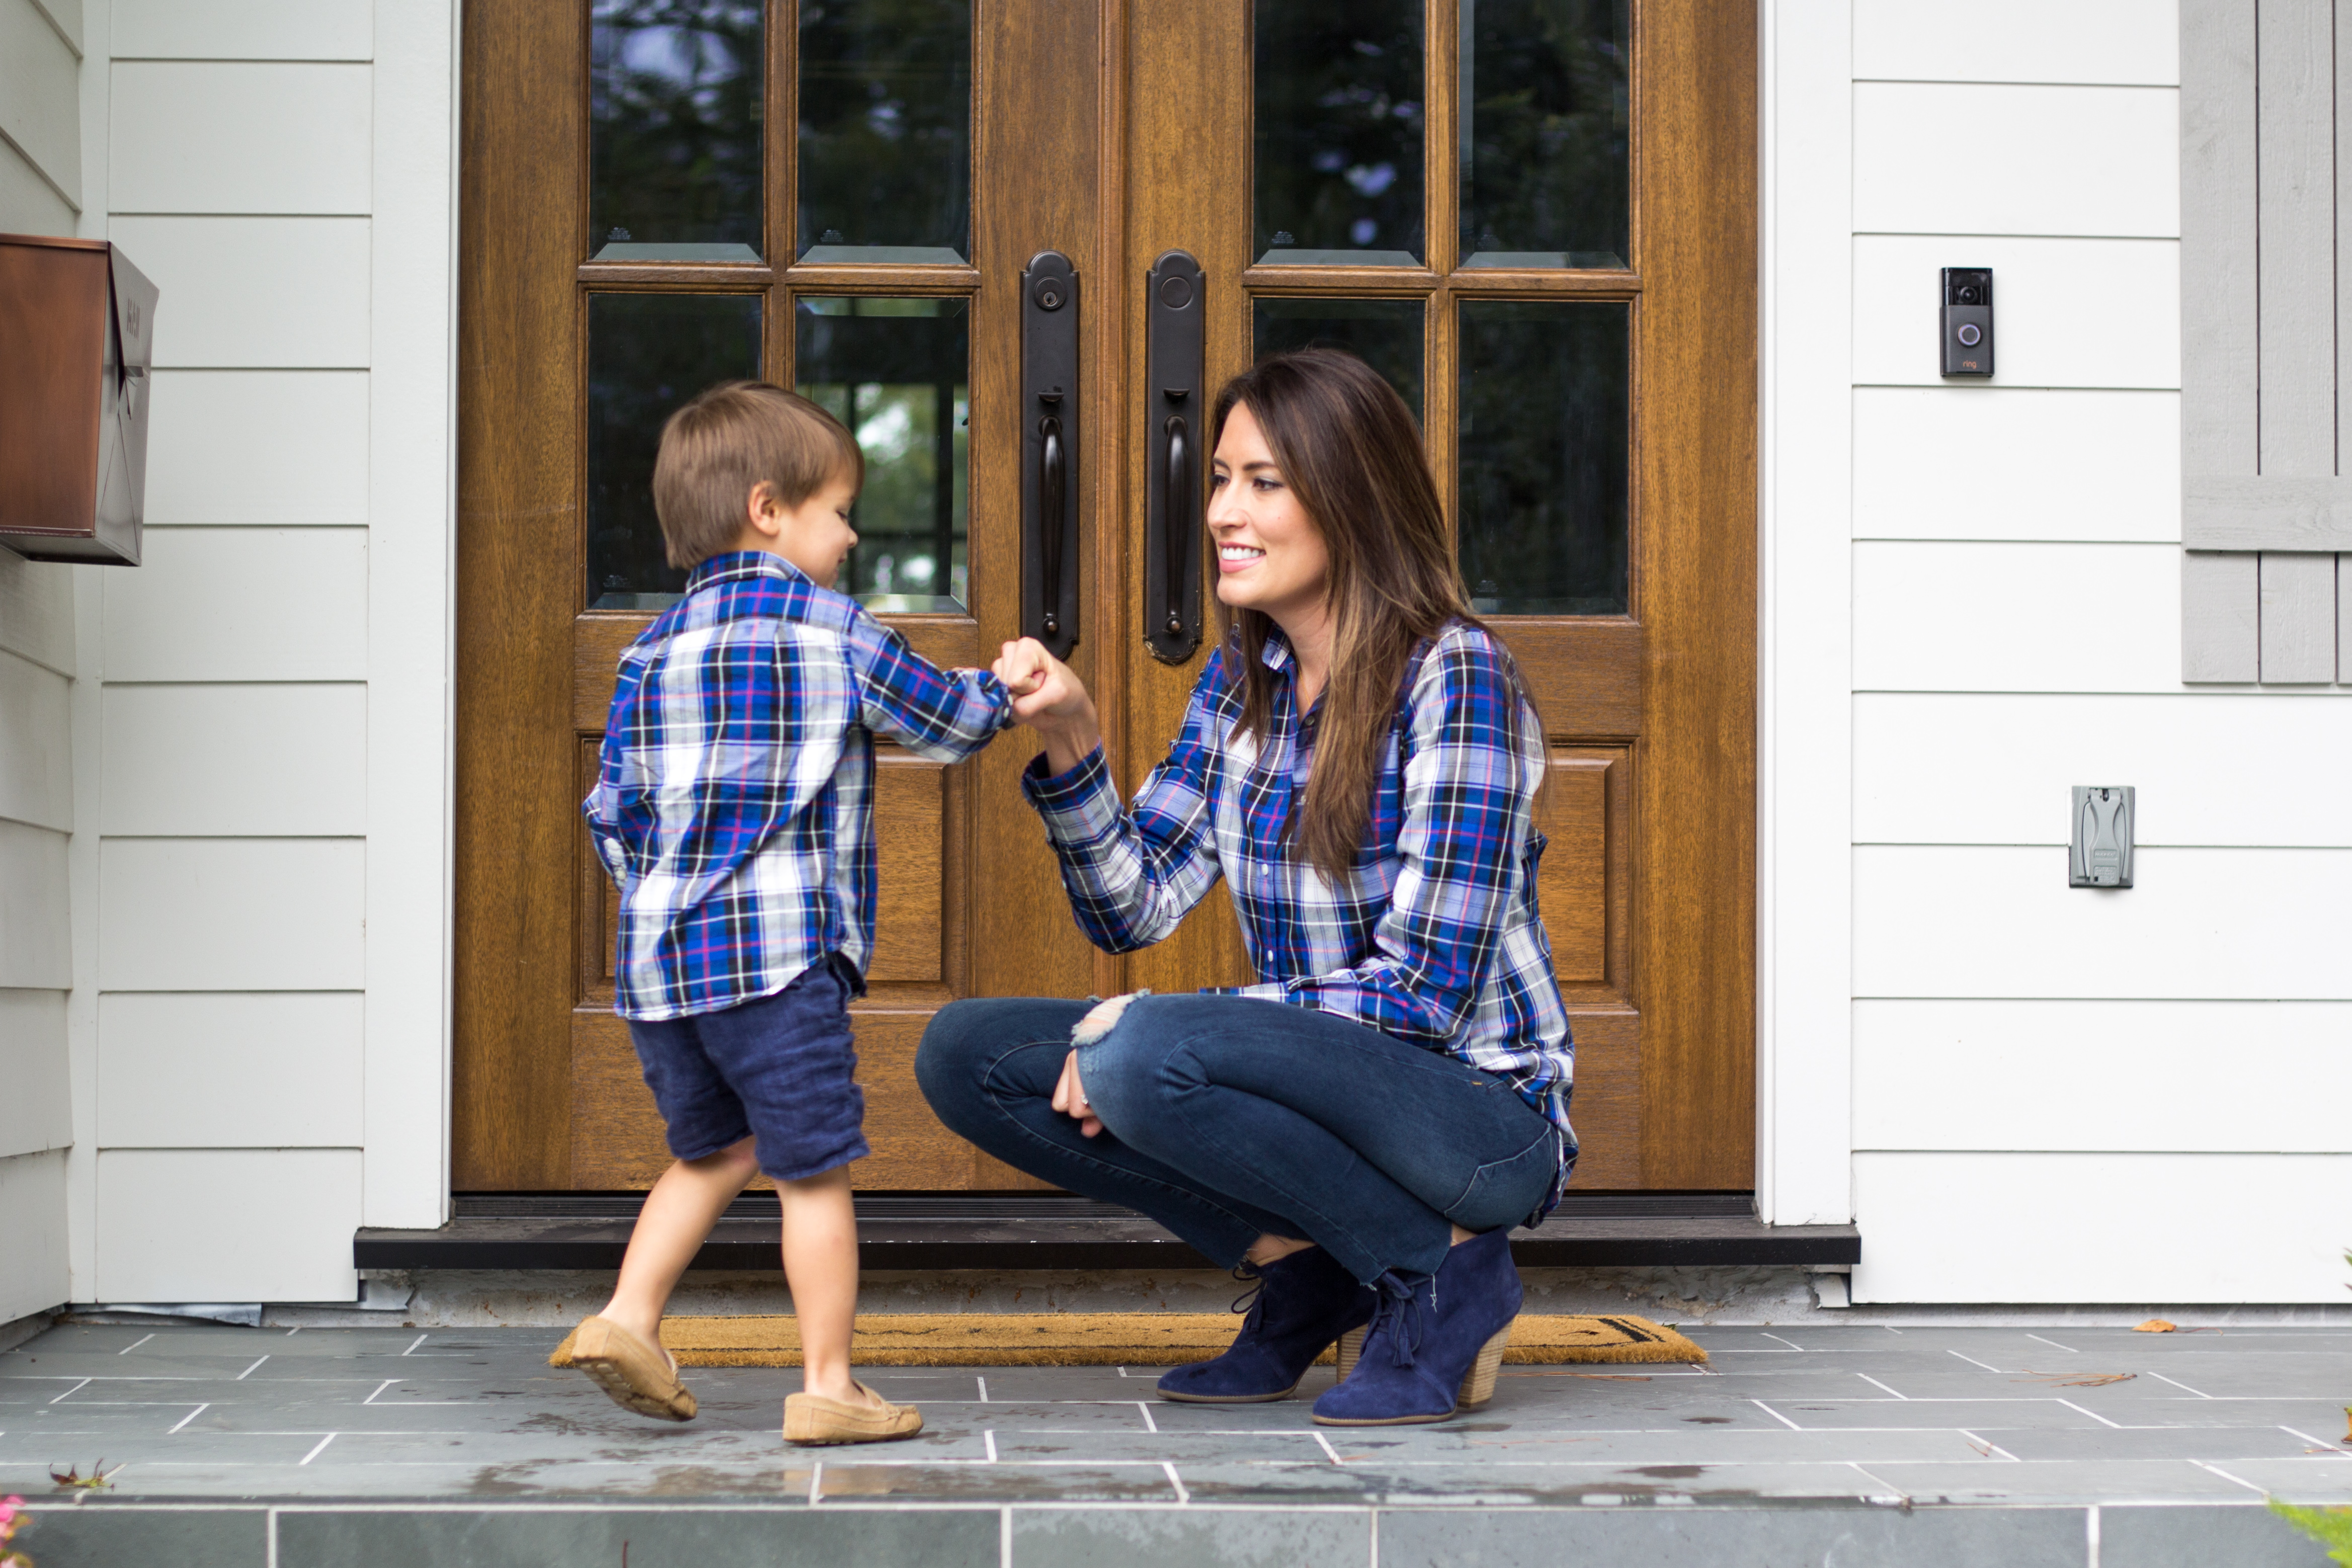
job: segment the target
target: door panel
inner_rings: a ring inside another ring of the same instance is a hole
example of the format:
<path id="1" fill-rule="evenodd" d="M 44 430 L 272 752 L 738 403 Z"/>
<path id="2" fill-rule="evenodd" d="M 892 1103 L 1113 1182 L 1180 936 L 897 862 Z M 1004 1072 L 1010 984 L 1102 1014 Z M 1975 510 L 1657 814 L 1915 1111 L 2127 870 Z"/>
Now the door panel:
<path id="1" fill-rule="evenodd" d="M 611 993 L 614 899 L 578 820 L 621 653 L 683 581 L 661 562 L 645 485 L 660 416 L 713 376 L 756 371 L 814 394 L 856 429 L 872 465 L 850 590 L 942 665 L 982 664 L 1020 621 L 1021 268 L 1048 247 L 1072 257 L 1080 279 L 1080 673 L 1095 693 L 1124 789 L 1162 755 L 1218 626 L 1208 601 L 1201 650 L 1167 664 L 1147 643 L 1146 505 L 1145 275 L 1163 251 L 1187 251 L 1202 267 L 1209 387 L 1267 351 L 1321 341 L 1352 349 L 1390 379 L 1420 415 L 1474 601 L 1511 647 L 1541 706 L 1552 755 L 1540 895 L 1577 1036 L 1580 1187 L 1746 1187 L 1752 1173 L 1754 591 L 1753 18 L 1736 0 L 472 0 L 466 13 L 461 281 L 456 1183 L 462 1189 L 644 1186 L 667 1158 Z M 954 1140 L 929 1115 L 910 1074 L 923 1023 L 951 997 L 1183 989 L 1254 979 L 1222 890 L 1156 948 L 1114 960 L 1080 937 L 1017 776 L 1035 748 L 1016 733 L 952 769 L 881 747 L 876 785 L 880 897 L 869 994 L 856 1009 L 872 1155 L 854 1174 L 862 1187 L 1017 1189 L 1040 1185 Z M 702 45 L 666 54 L 645 39 L 690 14 Z"/>

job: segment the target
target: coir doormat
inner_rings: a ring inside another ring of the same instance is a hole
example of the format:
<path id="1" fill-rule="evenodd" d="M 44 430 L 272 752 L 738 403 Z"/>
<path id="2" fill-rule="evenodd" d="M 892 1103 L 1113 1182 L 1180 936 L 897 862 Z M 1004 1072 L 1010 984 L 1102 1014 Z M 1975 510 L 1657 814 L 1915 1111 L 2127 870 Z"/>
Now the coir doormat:
<path id="1" fill-rule="evenodd" d="M 1208 1359 L 1228 1348 L 1239 1328 L 1239 1318 L 1230 1313 L 974 1313 L 961 1314 L 872 1314 L 856 1319 L 852 1357 L 860 1365 L 1171 1365 Z M 1517 1318 L 1504 1361 L 1517 1364 L 1704 1363 L 1705 1349 L 1673 1330 L 1641 1317 L 1524 1314 Z M 683 1366 L 796 1366 L 802 1364 L 796 1318 L 787 1315 L 726 1317 L 675 1317 L 664 1320 L 662 1341 Z M 568 1364 L 569 1338 L 550 1359 L 552 1365 Z M 1320 1362 L 1335 1360 L 1328 1349 Z"/>

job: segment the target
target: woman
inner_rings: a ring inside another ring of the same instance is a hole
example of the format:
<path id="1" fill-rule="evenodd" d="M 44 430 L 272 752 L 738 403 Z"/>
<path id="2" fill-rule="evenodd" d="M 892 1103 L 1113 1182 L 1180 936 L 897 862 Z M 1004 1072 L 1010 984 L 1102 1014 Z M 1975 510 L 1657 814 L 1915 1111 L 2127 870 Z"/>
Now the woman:
<path id="1" fill-rule="evenodd" d="M 1570 1034 L 1537 904 L 1533 804 L 1545 768 L 1541 727 L 1507 653 L 1468 612 L 1415 425 L 1395 392 L 1352 356 L 1310 350 L 1266 360 L 1226 387 L 1215 406 L 1211 507 L 1226 633 L 1197 683 L 1181 734 L 1128 810 L 1120 809 L 1085 687 L 1034 642 L 1007 644 L 997 669 L 1046 748 L 1023 779 L 1055 848 L 1079 924 L 1108 952 L 1131 951 L 1163 938 L 1223 875 L 1261 981 L 1235 991 L 1079 1001 L 1022 998 L 959 1002 L 940 1011 L 921 1042 L 918 1078 L 942 1120 L 999 1158 L 1067 1188 L 1145 1211 L 1222 1265 L 1255 1271 L 1257 1300 L 1229 1352 L 1161 1378 L 1164 1398 L 1245 1403 L 1286 1397 L 1325 1347 L 1368 1326 L 1351 1370 L 1313 1406 L 1318 1423 L 1363 1425 L 1436 1421 L 1486 1399 L 1521 1296 L 1507 1231 L 1552 1207 L 1571 1164 Z"/>

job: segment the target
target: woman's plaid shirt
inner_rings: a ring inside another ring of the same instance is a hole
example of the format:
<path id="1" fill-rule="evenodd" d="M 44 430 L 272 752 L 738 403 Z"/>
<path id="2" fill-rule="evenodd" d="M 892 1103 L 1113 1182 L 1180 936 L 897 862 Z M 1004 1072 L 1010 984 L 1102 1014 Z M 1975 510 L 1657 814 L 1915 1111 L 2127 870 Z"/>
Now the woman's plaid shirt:
<path id="1" fill-rule="evenodd" d="M 873 946 L 877 873 L 873 826 L 873 734 L 882 734 L 929 760 L 951 764 L 983 747 L 1010 719 L 1010 698 L 992 674 L 940 671 L 852 600 L 818 586 L 778 555 L 749 550 L 719 555 L 694 569 L 684 600 L 663 614 L 623 653 L 595 789 L 583 806 L 600 856 L 621 889 L 615 1010 L 631 1019 L 659 1019 L 709 1012 L 774 993 L 830 951 L 866 971 Z"/>
<path id="2" fill-rule="evenodd" d="M 1262 751 L 1236 729 L 1244 701 L 1231 643 L 1213 653 L 1196 686 L 1176 743 L 1124 810 L 1100 750 L 1064 775 L 1045 777 L 1041 758 L 1024 777 L 1024 789 L 1044 818 L 1080 925 L 1100 948 L 1129 952 L 1166 937 L 1222 875 L 1229 885 L 1260 982 L 1235 992 L 1328 1010 L 1501 1076 L 1560 1130 L 1563 1184 L 1577 1152 L 1569 1117 L 1573 1042 L 1537 903 L 1537 866 L 1547 841 L 1533 826 L 1532 806 L 1546 761 L 1540 732 L 1519 701 L 1499 651 L 1483 630 L 1456 622 L 1420 651 L 1377 777 L 1366 847 L 1349 879 L 1336 887 L 1311 867 L 1287 831 L 1308 779 L 1318 709 L 1301 721 L 1294 698 L 1292 654 L 1278 636 L 1268 641 L 1263 659 L 1277 674 L 1267 742 Z"/>

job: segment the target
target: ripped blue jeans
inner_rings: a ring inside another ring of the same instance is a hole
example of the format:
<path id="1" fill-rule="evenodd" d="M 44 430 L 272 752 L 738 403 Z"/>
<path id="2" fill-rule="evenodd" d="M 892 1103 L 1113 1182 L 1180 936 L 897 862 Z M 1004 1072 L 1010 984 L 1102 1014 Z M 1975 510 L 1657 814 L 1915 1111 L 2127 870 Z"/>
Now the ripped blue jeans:
<path id="1" fill-rule="evenodd" d="M 1543 1201 L 1558 1164 L 1557 1131 L 1499 1077 L 1328 1013 L 1286 1003 L 1218 995 L 1139 996 L 1099 1041 L 1079 1048 L 1079 1076 L 1104 1129 L 1091 1140 L 1049 1103 L 1087 1000 L 1013 998 L 959 1001 L 940 1010 L 925 1033 L 917 1060 L 919 1083 L 945 1124 L 1000 1159 L 1066 1189 L 1146 1213 L 1223 1267 L 1234 1267 L 1261 1233 L 1310 1239 L 1366 1283 L 1390 1270 L 1433 1273 L 1444 1260 L 1454 1223 L 1475 1233 L 1520 1222 Z"/>

